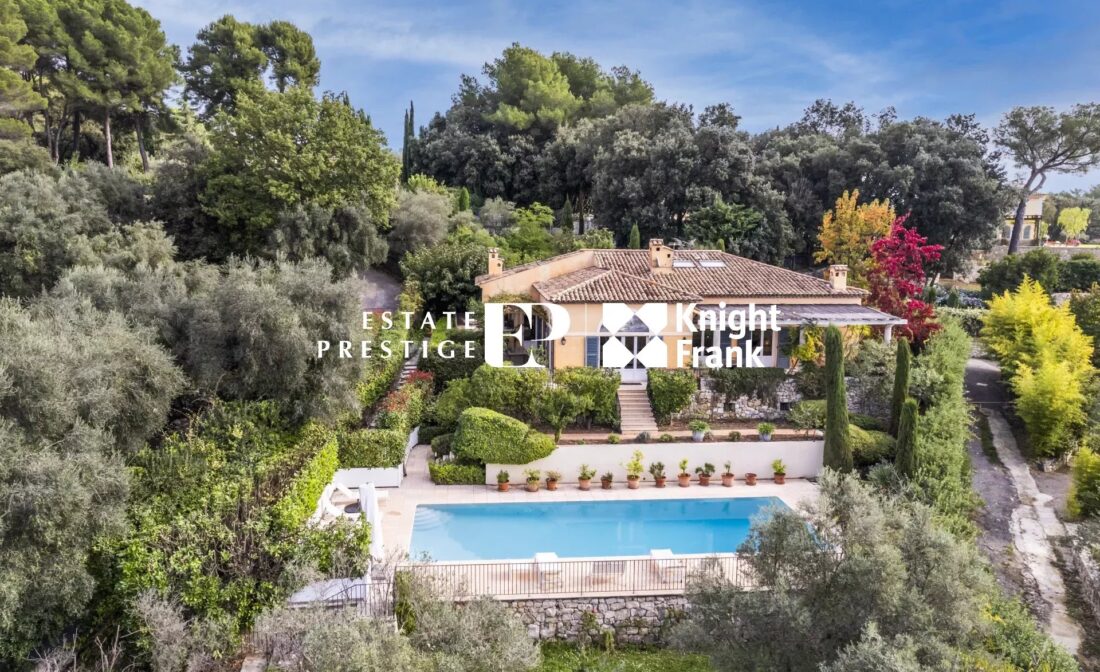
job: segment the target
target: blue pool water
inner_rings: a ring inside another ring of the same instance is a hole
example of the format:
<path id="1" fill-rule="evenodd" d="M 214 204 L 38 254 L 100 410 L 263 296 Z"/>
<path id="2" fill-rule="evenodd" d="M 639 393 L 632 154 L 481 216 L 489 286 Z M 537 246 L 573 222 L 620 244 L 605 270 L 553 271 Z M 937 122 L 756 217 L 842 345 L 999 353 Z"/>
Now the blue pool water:
<path id="1" fill-rule="evenodd" d="M 510 559 L 530 559 L 536 552 L 554 552 L 560 557 L 648 555 L 651 549 L 668 548 L 678 554 L 734 552 L 747 535 L 752 516 L 769 507 L 787 508 L 777 497 L 752 498 L 629 500 L 622 501 L 431 505 L 419 505 L 416 510 L 411 545 L 412 558 L 426 554 L 435 561 Z"/>

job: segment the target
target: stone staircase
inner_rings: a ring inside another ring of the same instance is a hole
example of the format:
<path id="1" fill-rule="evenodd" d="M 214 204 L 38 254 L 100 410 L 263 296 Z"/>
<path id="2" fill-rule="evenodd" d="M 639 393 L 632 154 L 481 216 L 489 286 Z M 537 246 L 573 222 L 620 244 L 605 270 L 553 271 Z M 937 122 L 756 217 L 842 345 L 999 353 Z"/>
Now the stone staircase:
<path id="1" fill-rule="evenodd" d="M 625 441 L 632 440 L 636 435 L 644 431 L 653 434 L 657 431 L 657 425 L 652 412 L 645 385 L 641 384 L 636 385 L 622 384 L 618 390 L 618 400 L 620 411 L 620 419 L 621 433 Z"/>
<path id="2" fill-rule="evenodd" d="M 399 388 L 405 384 L 412 373 L 417 370 L 419 359 L 419 353 L 405 362 L 398 378 L 395 388 Z"/>

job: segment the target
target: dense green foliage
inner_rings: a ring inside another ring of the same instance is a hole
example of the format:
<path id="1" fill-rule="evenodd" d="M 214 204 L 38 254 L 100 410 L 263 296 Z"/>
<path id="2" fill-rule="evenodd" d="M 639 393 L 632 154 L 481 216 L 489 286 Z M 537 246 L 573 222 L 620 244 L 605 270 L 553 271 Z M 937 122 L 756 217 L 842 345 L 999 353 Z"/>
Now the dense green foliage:
<path id="1" fill-rule="evenodd" d="M 1088 447 L 1082 447 L 1075 459 L 1073 469 L 1073 485 L 1068 506 L 1069 511 L 1074 515 L 1088 517 L 1100 517 L 1100 456 Z"/>
<path id="2" fill-rule="evenodd" d="M 941 319 L 946 318 L 958 323 L 961 328 L 971 337 L 977 337 L 980 333 L 986 312 L 984 308 L 953 308 L 944 306 L 940 306 L 935 309 L 937 314 Z"/>
<path id="3" fill-rule="evenodd" d="M 1076 324 L 1085 335 L 1091 338 L 1093 347 L 1091 362 L 1094 368 L 1100 366 L 1100 284 L 1094 284 L 1085 292 L 1073 292 L 1068 305 Z"/>
<path id="4" fill-rule="evenodd" d="M 555 448 L 553 438 L 533 430 L 521 421 L 489 409 L 473 407 L 463 411 L 459 418 L 452 445 L 456 454 L 463 458 L 486 463 L 509 464 L 524 464 L 548 456 Z"/>
<path id="5" fill-rule="evenodd" d="M 485 481 L 485 466 L 476 464 L 462 464 L 451 462 L 440 462 L 432 461 L 428 463 L 430 477 L 433 483 L 441 485 L 483 485 Z"/>
<path id="6" fill-rule="evenodd" d="M 1019 665 L 1023 669 L 1075 670 L 1073 659 L 1005 605 L 975 544 L 955 537 L 934 523 L 932 512 L 923 505 L 877 492 L 855 478 L 828 471 L 821 479 L 818 500 L 803 505 L 801 512 L 779 510 L 755 521 L 740 551 L 763 590 L 745 590 L 715 571 L 695 578 L 691 586 L 686 621 L 674 632 L 674 639 L 685 650 L 706 652 L 715 670 L 814 670 L 837 661 L 832 669 L 891 669 L 895 670 L 950 669 L 963 658 L 980 669 L 999 669 L 997 665 Z M 908 667 L 850 667 L 840 662 L 872 656 L 872 652 L 908 659 Z"/>
<path id="7" fill-rule="evenodd" d="M 742 367 L 738 368 L 716 368 L 708 371 L 709 384 L 714 391 L 722 395 L 725 403 L 729 404 L 743 396 L 756 399 L 768 406 L 778 406 L 778 387 L 788 377 L 785 370 L 772 367 Z"/>
<path id="8" fill-rule="evenodd" d="M 849 443 L 851 447 L 853 458 L 853 466 L 861 471 L 890 459 L 895 455 L 895 439 L 886 432 L 865 429 L 854 424 L 849 424 Z"/>
<path id="9" fill-rule="evenodd" d="M 836 327 L 830 327 L 826 330 L 825 341 L 825 376 L 826 410 L 824 460 L 825 466 L 842 472 L 851 471 L 853 467 L 853 459 L 850 439 L 846 389 L 844 373 L 844 353 L 841 334 Z"/>
<path id="10" fill-rule="evenodd" d="M 689 370 L 677 369 L 647 369 L 647 391 L 656 420 L 660 424 L 666 424 L 670 422 L 672 415 L 688 407 L 696 390 L 697 385 L 693 372 Z"/>
<path id="11" fill-rule="evenodd" d="M 674 670 L 678 672 L 708 672 L 712 670 L 705 656 L 662 649 L 638 649 L 622 648 L 611 651 L 605 651 L 594 647 L 580 648 L 570 644 L 548 643 L 542 646 L 543 663 L 538 672 L 575 672 L 579 670 L 635 672 L 664 672 Z"/>
<path id="12" fill-rule="evenodd" d="M 909 394 L 911 355 L 908 342 L 903 339 L 898 339 L 893 390 L 891 401 L 888 430 L 893 436 L 898 436 L 902 407 Z"/>
<path id="13" fill-rule="evenodd" d="M 594 424 L 612 427 L 618 423 L 618 398 L 617 393 L 620 382 L 620 377 L 617 371 L 601 368 L 576 367 L 555 370 L 555 382 L 570 392 L 585 399 L 588 403 L 585 409 L 578 415 L 588 428 Z"/>
<path id="14" fill-rule="evenodd" d="M 918 458 L 916 452 L 916 431 L 918 408 L 915 400 L 907 398 L 903 405 L 898 423 L 895 462 L 898 471 L 901 475 L 911 478 L 917 473 Z"/>
<path id="15" fill-rule="evenodd" d="M 342 468 L 384 468 L 397 466 L 403 463 L 408 434 L 400 429 L 361 429 L 343 431 L 339 435 L 339 463 Z"/>
<path id="16" fill-rule="evenodd" d="M 487 247 L 472 241 L 449 240 L 441 244 L 429 247 L 423 247 L 401 260 L 401 270 L 407 280 L 415 282 L 424 300 L 425 308 L 434 313 L 465 310 L 470 300 L 480 297 L 480 291 L 474 283 L 476 277 L 486 272 L 488 260 Z"/>
<path id="17" fill-rule="evenodd" d="M 1015 291 L 1027 277 L 1034 279 L 1047 293 L 1087 290 L 1094 284 L 1100 282 L 1100 259 L 1089 253 L 1076 254 L 1069 259 L 1063 260 L 1056 254 L 1044 249 L 1036 249 L 1021 255 L 1011 255 L 991 263 L 979 272 L 978 281 L 982 287 L 982 297 L 988 299 L 1006 292 Z"/>

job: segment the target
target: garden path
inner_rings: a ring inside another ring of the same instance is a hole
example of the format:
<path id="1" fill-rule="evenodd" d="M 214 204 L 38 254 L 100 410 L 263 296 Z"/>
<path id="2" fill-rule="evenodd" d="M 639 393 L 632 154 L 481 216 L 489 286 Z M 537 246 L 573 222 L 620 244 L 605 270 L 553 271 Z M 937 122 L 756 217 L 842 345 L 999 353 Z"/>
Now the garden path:
<path id="1" fill-rule="evenodd" d="M 1069 614 L 1065 584 L 1057 567 L 1052 540 L 1065 536 L 1066 530 L 1055 511 L 1053 498 L 1041 492 L 1026 460 L 1019 450 L 1014 436 L 999 407 L 1007 398 L 1000 383 L 999 367 L 992 361 L 973 358 L 968 361 L 966 385 L 969 399 L 980 404 L 987 419 L 999 466 L 988 460 L 975 460 L 975 487 L 986 504 L 986 511 L 978 521 L 983 524 L 993 522 L 993 528 L 983 533 L 983 548 L 997 565 L 1007 564 L 1021 570 L 1025 598 L 1031 586 L 1043 600 L 1039 614 L 1052 638 L 1074 654 L 1080 648 L 1082 633 L 1080 626 Z M 1006 514 L 1012 541 L 1011 547 L 992 542 L 1004 533 L 1003 524 Z M 990 468 L 1000 470 L 1003 475 L 999 478 L 988 473 Z"/>

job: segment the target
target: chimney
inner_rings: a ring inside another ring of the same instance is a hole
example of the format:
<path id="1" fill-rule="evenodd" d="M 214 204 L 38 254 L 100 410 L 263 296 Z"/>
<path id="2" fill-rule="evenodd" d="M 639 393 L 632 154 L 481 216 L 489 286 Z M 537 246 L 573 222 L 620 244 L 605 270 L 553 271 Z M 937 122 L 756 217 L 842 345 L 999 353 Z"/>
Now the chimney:
<path id="1" fill-rule="evenodd" d="M 488 274 L 490 277 L 502 275 L 504 267 L 503 261 L 500 257 L 499 250 L 498 248 L 491 248 L 487 251 L 489 252 L 488 265 Z"/>
<path id="2" fill-rule="evenodd" d="M 825 276 L 832 286 L 833 290 L 838 291 L 845 291 L 847 288 L 847 282 L 848 266 L 843 264 L 835 264 L 829 266 L 826 270 Z"/>
<path id="3" fill-rule="evenodd" d="M 655 238 L 649 240 L 649 255 L 651 268 L 658 269 L 671 269 L 672 265 L 672 250 L 664 245 L 663 239 Z"/>

